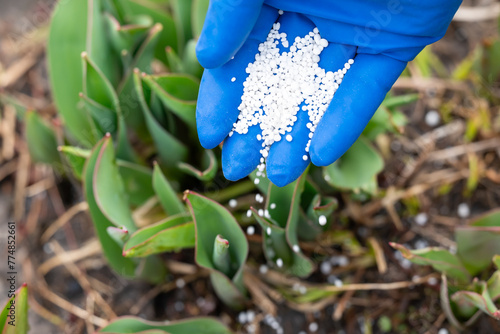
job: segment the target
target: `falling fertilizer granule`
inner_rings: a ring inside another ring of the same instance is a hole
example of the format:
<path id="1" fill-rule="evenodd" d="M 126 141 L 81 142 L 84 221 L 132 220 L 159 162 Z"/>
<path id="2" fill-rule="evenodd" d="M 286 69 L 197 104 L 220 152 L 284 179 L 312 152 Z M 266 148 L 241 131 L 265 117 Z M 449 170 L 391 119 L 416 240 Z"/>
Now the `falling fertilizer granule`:
<path id="1" fill-rule="evenodd" d="M 235 132 L 241 134 L 247 134 L 250 126 L 259 125 L 261 132 L 257 135 L 257 139 L 262 142 L 261 157 L 257 172 L 257 177 L 264 176 L 265 164 L 271 145 L 283 139 L 293 143 L 293 138 L 290 133 L 299 113 L 307 111 L 309 119 L 307 126 L 309 130 L 309 139 L 305 148 L 303 159 L 308 160 L 309 147 L 315 130 L 347 71 L 354 62 L 353 58 L 349 59 L 342 68 L 335 72 L 326 71 L 318 66 L 320 55 L 324 48 L 328 46 L 328 40 L 321 38 L 318 27 L 304 37 L 296 37 L 291 47 L 285 33 L 280 33 L 280 23 L 275 23 L 265 42 L 260 44 L 258 48 L 259 52 L 255 57 L 255 61 L 249 64 L 246 70 L 248 76 L 243 84 L 243 93 L 239 107 L 239 115 L 229 136 Z M 278 46 L 280 42 L 283 47 L 287 51 L 280 53 Z"/>

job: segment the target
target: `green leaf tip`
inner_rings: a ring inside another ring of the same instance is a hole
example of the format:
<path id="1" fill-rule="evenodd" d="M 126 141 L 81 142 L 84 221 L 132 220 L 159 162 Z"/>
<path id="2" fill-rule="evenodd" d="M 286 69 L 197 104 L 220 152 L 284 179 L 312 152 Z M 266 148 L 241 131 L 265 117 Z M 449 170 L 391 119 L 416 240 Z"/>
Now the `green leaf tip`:
<path id="1" fill-rule="evenodd" d="M 231 275 L 231 261 L 228 249 L 229 249 L 229 240 L 225 239 L 219 234 L 215 238 L 213 254 L 212 258 L 215 268 L 227 275 L 229 278 Z"/>

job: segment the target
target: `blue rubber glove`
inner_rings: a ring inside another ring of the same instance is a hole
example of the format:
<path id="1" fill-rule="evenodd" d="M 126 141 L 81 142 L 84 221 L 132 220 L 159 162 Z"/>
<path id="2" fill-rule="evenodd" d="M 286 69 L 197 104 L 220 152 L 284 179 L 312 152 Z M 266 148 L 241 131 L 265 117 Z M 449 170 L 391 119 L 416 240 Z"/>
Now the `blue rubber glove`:
<path id="1" fill-rule="evenodd" d="M 290 43 L 298 36 L 303 37 L 317 26 L 322 37 L 330 42 L 321 54 L 319 66 L 332 71 L 340 70 L 348 59 L 353 58 L 355 62 L 347 73 L 317 128 L 312 139 L 309 155 L 313 165 L 324 166 L 334 163 L 356 141 L 380 104 L 409 61 L 413 59 L 425 46 L 439 40 L 444 34 L 462 0 L 309 0 L 211 0 L 204 27 L 197 45 L 197 56 L 201 65 L 206 68 L 201 83 L 197 107 L 197 126 L 201 145 L 208 149 L 213 148 L 224 140 L 222 151 L 223 174 L 230 180 L 237 180 L 246 176 L 254 170 L 259 163 L 261 143 L 255 138 L 261 129 L 257 126 L 250 127 L 248 134 L 227 136 L 237 118 L 248 64 L 253 62 L 258 51 L 258 45 L 265 40 L 273 24 L 278 20 Z M 283 186 L 293 181 L 302 174 L 309 162 L 302 159 L 308 139 L 309 130 L 305 126 L 308 121 L 307 113 L 298 113 L 298 119 L 292 130 L 293 142 L 283 140 L 272 145 L 266 163 L 267 175 L 274 184 Z M 277 9 L 285 10 L 285 14 L 280 16 Z"/>

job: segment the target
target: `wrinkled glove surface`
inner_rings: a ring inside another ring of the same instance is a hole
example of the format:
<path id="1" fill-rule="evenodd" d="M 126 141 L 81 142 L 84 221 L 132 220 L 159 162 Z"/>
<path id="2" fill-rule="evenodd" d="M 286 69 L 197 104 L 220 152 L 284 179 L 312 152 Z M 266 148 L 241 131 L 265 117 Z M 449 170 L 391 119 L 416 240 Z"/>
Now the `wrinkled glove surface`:
<path id="1" fill-rule="evenodd" d="M 360 135 L 389 90 L 406 66 L 425 46 L 439 40 L 444 34 L 460 4 L 461 0 L 297 0 L 211 0 L 203 29 L 197 47 L 197 56 L 200 63 L 206 69 L 202 78 L 197 107 L 197 125 L 200 143 L 209 150 L 224 141 L 222 152 L 222 164 L 225 177 L 230 180 L 237 180 L 246 176 L 259 165 L 261 144 L 256 137 L 260 130 L 259 126 L 252 126 L 246 135 L 234 133 L 231 137 L 227 137 L 238 117 L 247 65 L 255 60 L 259 44 L 264 41 L 275 22 L 280 22 L 280 32 L 285 32 L 291 44 L 296 36 L 303 37 L 317 26 L 322 37 L 328 40 L 329 44 L 320 55 L 319 66 L 328 71 L 335 71 L 342 68 L 348 59 L 353 58 L 355 62 L 347 73 L 317 128 L 312 139 L 309 155 L 313 165 L 324 166 L 331 164 L 344 154 Z M 302 160 L 310 131 L 306 127 L 308 115 L 304 112 L 297 114 L 298 119 L 292 130 L 293 142 L 282 140 L 272 145 L 266 163 L 268 177 L 276 185 L 283 186 L 297 179 L 310 162 Z M 278 15 L 278 9 L 284 10 L 286 14 Z"/>

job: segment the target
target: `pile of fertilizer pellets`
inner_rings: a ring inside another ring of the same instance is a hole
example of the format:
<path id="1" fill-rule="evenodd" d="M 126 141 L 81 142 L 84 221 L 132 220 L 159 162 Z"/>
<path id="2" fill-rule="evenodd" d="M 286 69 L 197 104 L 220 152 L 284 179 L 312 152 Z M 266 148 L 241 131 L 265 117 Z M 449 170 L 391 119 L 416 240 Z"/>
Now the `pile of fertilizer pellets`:
<path id="1" fill-rule="evenodd" d="M 335 72 L 326 71 L 318 66 L 320 55 L 324 48 L 328 46 L 328 40 L 321 38 L 318 27 L 304 37 L 296 37 L 291 46 L 285 33 L 280 33 L 280 23 L 274 23 L 266 41 L 260 44 L 254 62 L 249 64 L 246 70 L 248 76 L 243 84 L 243 92 L 237 121 L 233 124 L 233 128 L 228 136 L 232 136 L 234 132 L 241 134 L 246 134 L 251 126 L 259 125 L 261 130 L 257 137 L 262 143 L 260 163 L 257 168 L 257 177 L 254 182 L 259 183 L 259 177 L 265 176 L 265 165 L 271 145 L 284 139 L 291 143 L 294 139 L 290 133 L 297 118 L 297 114 L 301 112 L 307 112 L 309 119 L 307 126 L 310 132 L 308 141 L 302 158 L 307 162 L 310 144 L 315 130 L 347 71 L 354 62 L 353 58 L 349 59 L 342 68 Z M 288 51 L 281 53 L 278 47 L 279 43 Z"/>

